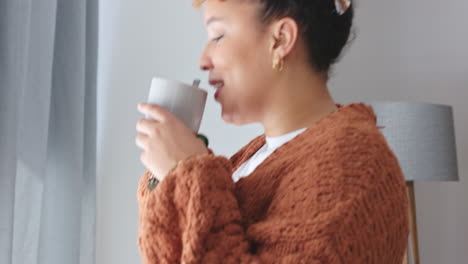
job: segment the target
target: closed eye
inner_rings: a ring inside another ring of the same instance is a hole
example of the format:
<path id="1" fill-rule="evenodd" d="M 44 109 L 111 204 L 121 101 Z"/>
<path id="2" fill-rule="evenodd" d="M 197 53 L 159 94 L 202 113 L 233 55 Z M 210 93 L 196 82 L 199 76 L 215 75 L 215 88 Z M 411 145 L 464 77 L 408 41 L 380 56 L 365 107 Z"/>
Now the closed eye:
<path id="1" fill-rule="evenodd" d="M 224 33 L 223 35 L 220 35 L 220 36 L 213 39 L 214 42 L 218 42 L 220 40 L 224 37 Z"/>

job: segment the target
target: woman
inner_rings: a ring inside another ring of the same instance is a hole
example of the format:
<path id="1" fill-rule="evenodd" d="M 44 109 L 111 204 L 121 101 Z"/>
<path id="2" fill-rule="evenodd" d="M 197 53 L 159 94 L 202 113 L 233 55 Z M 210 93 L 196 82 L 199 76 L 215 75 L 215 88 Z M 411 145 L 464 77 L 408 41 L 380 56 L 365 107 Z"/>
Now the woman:
<path id="1" fill-rule="evenodd" d="M 401 263 L 405 251 L 408 232 L 405 185 L 401 170 L 396 159 L 376 125 L 376 118 L 370 106 L 358 103 L 343 106 L 334 102 L 327 89 L 327 81 L 330 67 L 337 59 L 348 40 L 354 11 L 346 2 L 329 0 L 206 0 L 204 18 L 209 40 L 201 56 L 201 69 L 209 71 L 211 84 L 217 89 L 215 98 L 222 106 L 223 121 L 238 125 L 260 122 L 266 132 L 252 141 L 229 159 L 216 155 L 205 147 L 181 121 L 157 105 L 140 104 L 138 109 L 155 120 L 139 120 L 136 144 L 143 149 L 141 160 L 148 170 L 140 181 L 138 193 L 139 210 L 139 248 L 145 263 Z M 161 182 L 153 189 L 147 187 L 152 173 Z"/>

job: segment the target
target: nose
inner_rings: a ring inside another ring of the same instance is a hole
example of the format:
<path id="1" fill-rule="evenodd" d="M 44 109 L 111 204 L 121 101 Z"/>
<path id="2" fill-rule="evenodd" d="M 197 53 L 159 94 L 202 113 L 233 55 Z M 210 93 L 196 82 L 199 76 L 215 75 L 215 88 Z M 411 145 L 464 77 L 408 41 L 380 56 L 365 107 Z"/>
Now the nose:
<path id="1" fill-rule="evenodd" d="M 204 49 L 200 57 L 200 69 L 203 71 L 211 70 L 213 68 L 213 64 L 210 55 L 209 57 L 208 44 Z"/>

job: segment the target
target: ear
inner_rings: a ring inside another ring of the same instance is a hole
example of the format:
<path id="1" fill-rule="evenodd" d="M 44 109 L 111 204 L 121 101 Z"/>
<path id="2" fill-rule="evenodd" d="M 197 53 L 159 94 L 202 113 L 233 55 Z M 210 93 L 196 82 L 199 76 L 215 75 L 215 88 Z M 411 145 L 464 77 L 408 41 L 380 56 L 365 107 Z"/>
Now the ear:
<path id="1" fill-rule="evenodd" d="M 272 22 L 271 29 L 270 45 L 269 49 L 271 54 L 276 54 L 282 59 L 289 55 L 294 47 L 297 41 L 298 35 L 298 26 L 295 20 L 288 17 L 286 17 Z"/>

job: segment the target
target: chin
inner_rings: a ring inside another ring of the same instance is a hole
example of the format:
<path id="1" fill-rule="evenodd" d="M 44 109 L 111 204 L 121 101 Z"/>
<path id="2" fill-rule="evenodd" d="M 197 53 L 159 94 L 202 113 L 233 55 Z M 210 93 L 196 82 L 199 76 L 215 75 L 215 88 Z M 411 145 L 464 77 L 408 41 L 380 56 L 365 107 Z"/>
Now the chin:
<path id="1" fill-rule="evenodd" d="M 233 125 L 240 126 L 248 124 L 249 122 L 243 118 L 238 114 L 232 113 L 224 113 L 223 111 L 222 115 L 222 119 L 227 123 Z"/>
<path id="2" fill-rule="evenodd" d="M 235 118 L 232 117 L 234 116 L 227 114 L 222 114 L 222 118 L 224 121 L 225 122 L 229 124 L 236 125 L 238 125 Z"/>

